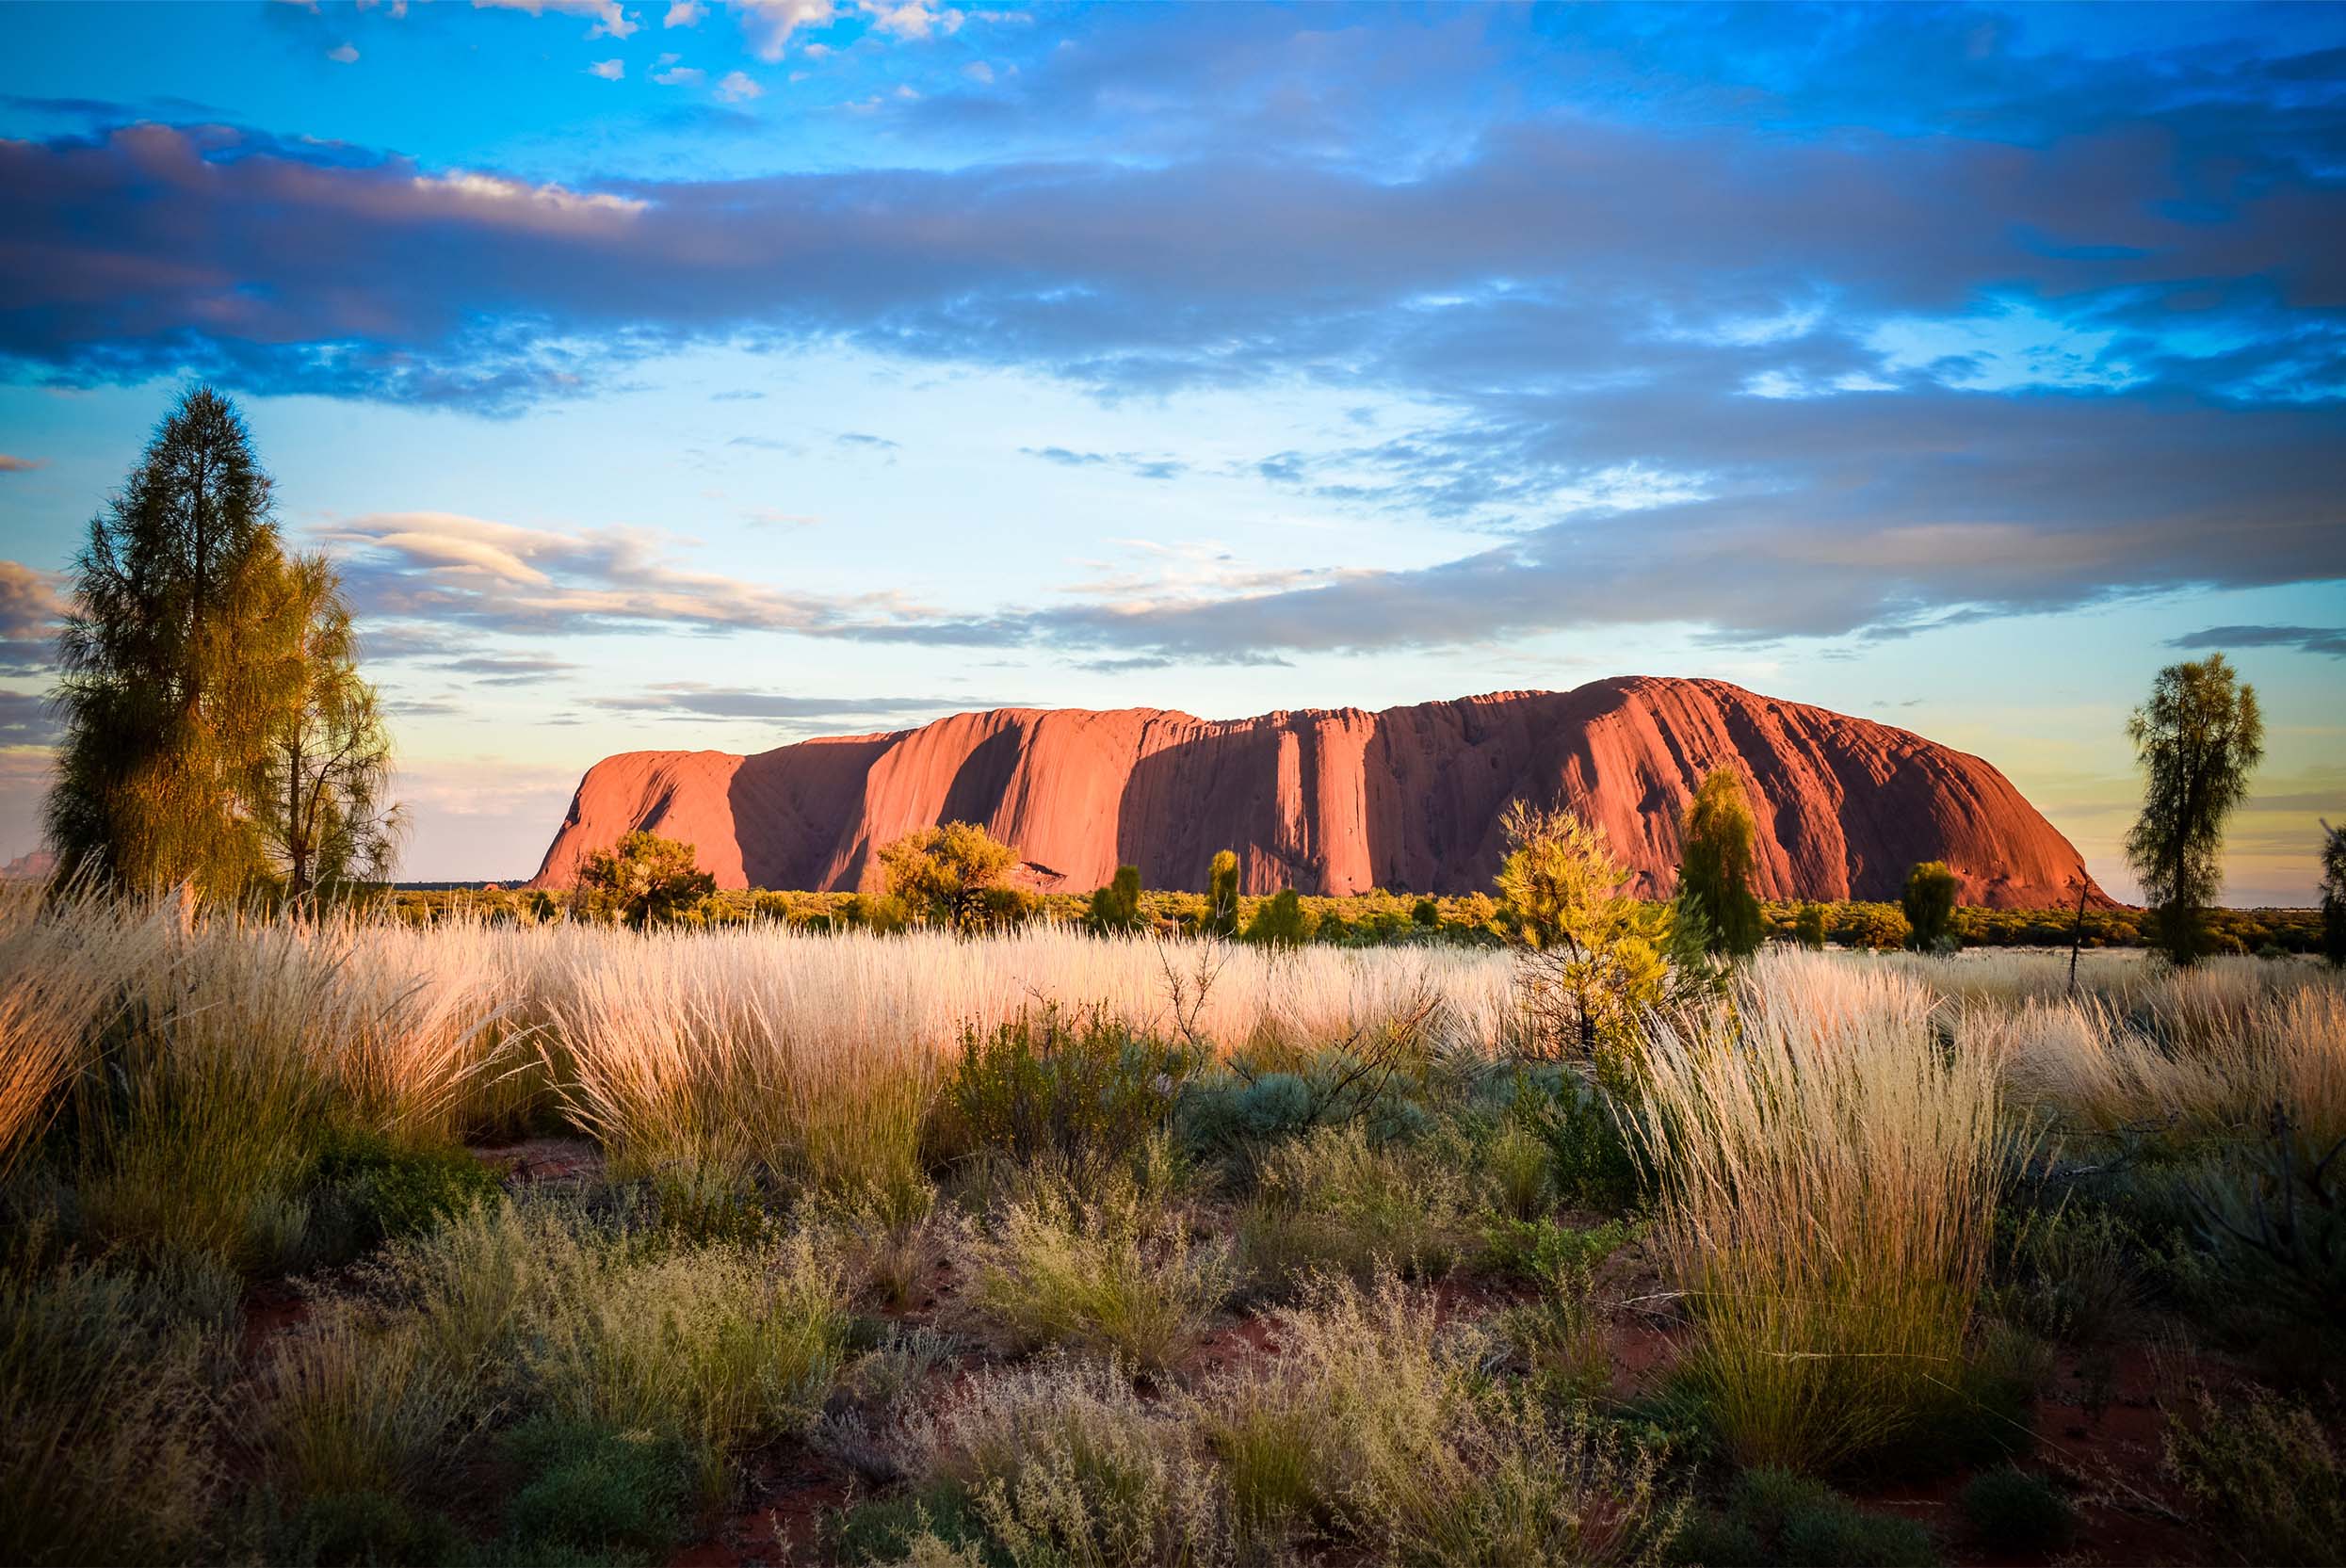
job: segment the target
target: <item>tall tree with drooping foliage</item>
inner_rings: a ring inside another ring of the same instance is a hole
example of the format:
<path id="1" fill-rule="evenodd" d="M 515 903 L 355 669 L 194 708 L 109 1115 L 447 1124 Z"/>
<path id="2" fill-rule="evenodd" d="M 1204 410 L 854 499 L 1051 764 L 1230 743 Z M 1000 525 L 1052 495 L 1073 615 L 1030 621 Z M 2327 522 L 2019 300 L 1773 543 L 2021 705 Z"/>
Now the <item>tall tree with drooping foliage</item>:
<path id="1" fill-rule="evenodd" d="M 1755 822 L 1742 780 L 1732 768 L 1721 768 L 1708 772 L 1691 800 L 1682 817 L 1682 850 L 1676 897 L 1691 911 L 1701 915 L 1708 929 L 1708 951 L 1739 959 L 1756 950 L 1765 934 L 1765 920 L 1755 890 Z"/>
<path id="2" fill-rule="evenodd" d="M 45 815 L 48 836 L 63 868 L 129 891 L 150 891 L 185 883 L 207 897 L 239 897 L 267 871 L 260 832 L 242 802 L 269 739 L 269 718 L 286 700 L 276 661 L 251 658 L 281 556 L 268 478 L 234 404 L 207 387 L 187 392 L 156 430 L 141 460 L 91 523 L 88 542 L 76 559 L 73 601 L 58 641 L 63 680 L 55 696 L 65 728 Z"/>
<path id="3" fill-rule="evenodd" d="M 267 742 L 247 793 L 275 881 L 289 899 L 302 900 L 387 875 L 404 822 L 403 811 L 388 795 L 393 752 L 375 688 L 359 674 L 351 612 L 337 572 L 322 555 L 283 558 L 266 596 L 266 648 L 278 666 L 268 684 L 283 697 L 271 715 Z"/>
<path id="4" fill-rule="evenodd" d="M 2204 954 L 2208 942 L 2204 913 L 2221 892 L 2223 834 L 2225 822 L 2247 796 L 2250 777 L 2262 755 L 2263 727 L 2257 695 L 2219 652 L 2206 659 L 2171 665 L 2159 672 L 2149 701 L 2132 714 L 2127 729 L 2145 775 L 2144 806 L 2123 846 L 2154 915 L 2152 938 L 2171 961 L 2186 965 Z"/>

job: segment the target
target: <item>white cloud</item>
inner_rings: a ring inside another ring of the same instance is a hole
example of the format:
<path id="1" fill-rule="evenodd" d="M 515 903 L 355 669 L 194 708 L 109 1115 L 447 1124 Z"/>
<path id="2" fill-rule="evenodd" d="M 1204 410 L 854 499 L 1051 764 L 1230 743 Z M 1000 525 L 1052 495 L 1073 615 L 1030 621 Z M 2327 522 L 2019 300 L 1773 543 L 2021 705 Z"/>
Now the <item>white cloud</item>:
<path id="1" fill-rule="evenodd" d="M 719 574 L 692 571 L 671 563 L 671 537 L 655 530 L 621 526 L 571 532 L 526 527 L 449 512 L 373 514 L 314 529 L 320 542 L 336 546 L 355 599 L 372 616 L 530 633 L 607 630 L 616 624 L 787 630 L 821 634 L 898 622 L 926 613 L 890 591 L 841 597 L 793 592 Z"/>
<path id="2" fill-rule="evenodd" d="M 336 63 L 348 64 L 354 63 L 361 57 L 360 53 L 353 44 L 346 41 L 327 52 L 326 58 Z"/>
<path id="3" fill-rule="evenodd" d="M 963 21 L 963 12 L 953 8 L 933 9 L 922 0 L 906 0 L 901 4 L 889 4 L 884 0 L 864 0 L 863 8 L 871 19 L 875 29 L 907 40 L 925 40 L 940 34 L 950 35 L 958 31 Z"/>
<path id="4" fill-rule="evenodd" d="M 995 79 L 995 73 L 991 66 L 983 61 L 974 61 L 963 67 L 963 73 L 969 79 L 983 84 L 991 84 Z"/>
<path id="5" fill-rule="evenodd" d="M 743 72 L 734 71 L 725 75 L 718 84 L 716 95 L 721 102 L 734 103 L 753 100 L 763 95 L 764 88 Z"/>
<path id="6" fill-rule="evenodd" d="M 743 0 L 738 8 L 743 35 L 756 57 L 769 62 L 781 60 L 791 34 L 802 27 L 818 27 L 830 24 L 836 17 L 835 0 Z"/>
<path id="7" fill-rule="evenodd" d="M 667 10 L 663 22 L 663 28 L 689 27 L 696 25 L 707 15 L 707 8 L 698 0 L 673 0 Z"/>
<path id="8" fill-rule="evenodd" d="M 471 202 L 497 204 L 493 209 L 523 220 L 548 218 L 599 218 L 607 214 L 633 218 L 648 208 L 646 200 L 603 193 L 582 195 L 558 184 L 532 186 L 517 181 L 454 169 L 442 176 L 413 175 L 412 185 L 420 191 L 447 194 Z"/>
<path id="9" fill-rule="evenodd" d="M 519 11 L 531 16 L 558 15 L 592 17 L 595 24 L 588 35 L 590 40 L 607 36 L 623 40 L 640 26 L 625 13 L 616 0 L 472 0 L 476 9 L 504 9 Z"/>
<path id="10" fill-rule="evenodd" d="M 607 81 L 619 81 L 624 76 L 624 60 L 615 58 L 593 63 L 587 68 L 587 73 Z"/>
<path id="11" fill-rule="evenodd" d="M 664 85 L 683 87 L 700 87 L 705 80 L 705 72 L 698 68 L 676 67 L 655 73 L 652 79 L 655 82 Z"/>

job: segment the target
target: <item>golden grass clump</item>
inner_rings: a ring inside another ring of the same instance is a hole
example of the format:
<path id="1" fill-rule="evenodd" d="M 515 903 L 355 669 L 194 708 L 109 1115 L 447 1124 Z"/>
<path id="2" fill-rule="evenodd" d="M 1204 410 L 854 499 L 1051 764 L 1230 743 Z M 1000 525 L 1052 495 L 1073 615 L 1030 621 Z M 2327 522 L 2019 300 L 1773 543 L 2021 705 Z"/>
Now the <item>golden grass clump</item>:
<path id="1" fill-rule="evenodd" d="M 1769 955 L 1751 967 L 1727 1009 L 1698 1033 L 1659 1027 L 1647 1059 L 1642 1140 L 1661 1174 L 1650 1241 L 1688 1294 L 1697 1328 L 1684 1365 L 1726 1445 L 1740 1463 L 1813 1470 L 1830 1466 L 1896 1439 L 1951 1398 L 1990 1246 L 1998 1182 L 2015 1135 L 2000 1122 L 1997 1063 L 1985 1054 L 1945 1051 L 1932 1031 L 1933 998 L 1917 984 L 1889 967 L 1856 967 L 1822 957 Z"/>

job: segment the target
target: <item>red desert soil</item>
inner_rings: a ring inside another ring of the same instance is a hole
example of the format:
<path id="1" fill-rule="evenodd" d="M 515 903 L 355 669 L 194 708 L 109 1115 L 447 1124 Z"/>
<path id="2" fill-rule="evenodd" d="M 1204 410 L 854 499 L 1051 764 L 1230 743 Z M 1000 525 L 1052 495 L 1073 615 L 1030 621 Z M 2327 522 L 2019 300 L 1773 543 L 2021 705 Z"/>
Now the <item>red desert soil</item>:
<path id="1" fill-rule="evenodd" d="M 1379 887 L 1454 894 L 1488 887 L 1502 854 L 1497 817 L 1512 799 L 1561 802 L 1604 825 L 1644 896 L 1666 895 L 1675 880 L 1680 809 L 1708 769 L 1731 765 L 1755 791 L 1759 892 L 1772 897 L 1890 898 L 1914 863 L 1942 859 L 1957 873 L 1964 902 L 2000 907 L 2058 907 L 2073 900 L 2079 858 L 2071 845 L 1988 763 L 1887 725 L 1762 696 L 1719 681 L 1621 676 L 1563 692 L 1509 692 L 1383 710 L 1301 710 L 1222 722 L 1162 710 L 1003 709 L 960 715 L 896 734 L 813 739 L 747 757 L 714 752 L 623 752 L 590 768 L 530 886 L 571 886 L 585 858 L 639 828 L 691 843 L 720 886 L 853 891 L 877 873 L 875 849 L 911 830 L 946 820 L 978 821 L 1025 857 L 1024 881 L 1044 891 L 1089 891 L 1132 863 L 1151 887 L 1201 890 L 1216 850 L 1238 850 L 1244 891 L 1349 894 Z"/>

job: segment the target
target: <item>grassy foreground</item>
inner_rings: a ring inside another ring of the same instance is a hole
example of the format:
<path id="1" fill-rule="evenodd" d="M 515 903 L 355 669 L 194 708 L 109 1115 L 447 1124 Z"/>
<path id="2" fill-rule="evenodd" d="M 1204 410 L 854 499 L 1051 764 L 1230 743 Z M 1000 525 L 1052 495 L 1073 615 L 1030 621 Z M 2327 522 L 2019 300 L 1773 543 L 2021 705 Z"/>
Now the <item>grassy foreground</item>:
<path id="1" fill-rule="evenodd" d="M 6 1561 L 1121 1563 L 1864 1563 L 2050 1560 L 2337 1561 L 2346 1551 L 2338 1449 L 2346 1242 L 2346 988 L 2311 961 L 2228 959 L 2175 974 L 2132 952 L 2087 953 L 2073 997 L 2062 959 L 1767 952 L 1716 1002 L 1652 1020 L 1642 1051 L 1604 1066 L 1528 1057 L 1509 956 L 1459 943 L 1271 950 L 1034 928 L 978 940 L 751 927 L 648 935 L 578 924 L 252 923 L 151 908 L 15 901 L 0 911 L 0 1550 Z"/>

